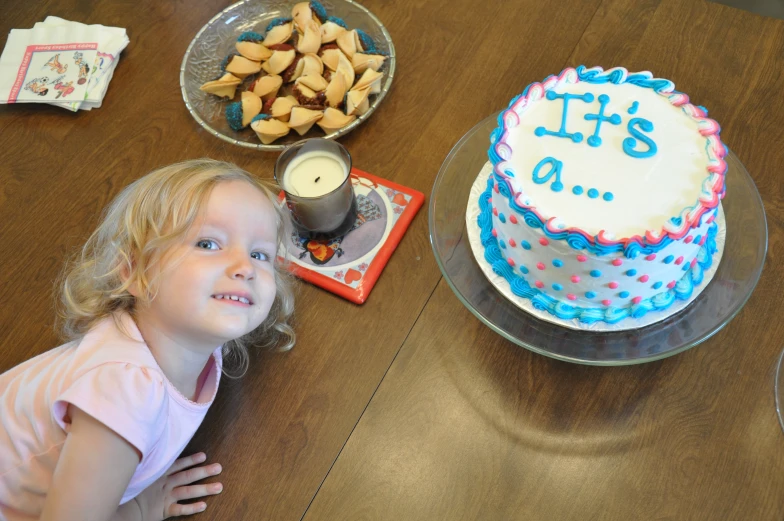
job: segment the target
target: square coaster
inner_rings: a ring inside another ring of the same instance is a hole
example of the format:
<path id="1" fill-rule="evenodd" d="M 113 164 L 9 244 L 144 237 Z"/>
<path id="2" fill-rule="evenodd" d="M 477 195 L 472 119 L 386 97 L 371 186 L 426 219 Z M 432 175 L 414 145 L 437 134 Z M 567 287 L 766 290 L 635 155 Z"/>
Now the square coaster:
<path id="1" fill-rule="evenodd" d="M 290 271 L 298 277 L 357 304 L 364 303 L 388 261 L 425 199 L 422 193 L 362 171 L 353 167 L 350 174 L 358 208 L 358 216 L 354 226 L 346 235 L 327 241 L 310 240 L 295 233 L 278 253 L 279 257 L 289 261 Z M 283 202 L 285 194 L 281 191 L 278 201 Z"/>

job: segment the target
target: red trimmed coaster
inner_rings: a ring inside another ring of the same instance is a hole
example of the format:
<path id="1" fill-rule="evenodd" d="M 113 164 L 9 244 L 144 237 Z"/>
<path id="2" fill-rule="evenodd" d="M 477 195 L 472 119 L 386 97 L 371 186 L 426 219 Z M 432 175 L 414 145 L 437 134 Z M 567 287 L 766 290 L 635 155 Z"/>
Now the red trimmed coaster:
<path id="1" fill-rule="evenodd" d="M 358 206 L 358 218 L 352 230 L 342 237 L 328 241 L 317 241 L 294 235 L 285 245 L 285 256 L 291 272 L 298 277 L 357 304 L 364 303 L 384 268 L 425 199 L 422 193 L 352 167 L 351 178 Z M 279 201 L 283 201 L 284 195 L 281 190 Z M 280 251 L 279 260 L 284 256 Z"/>

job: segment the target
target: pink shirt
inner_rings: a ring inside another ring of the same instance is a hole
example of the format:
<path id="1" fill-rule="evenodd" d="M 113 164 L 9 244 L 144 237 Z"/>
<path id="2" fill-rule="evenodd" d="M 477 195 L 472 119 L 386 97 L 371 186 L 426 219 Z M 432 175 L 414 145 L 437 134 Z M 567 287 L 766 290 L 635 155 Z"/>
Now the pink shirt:
<path id="1" fill-rule="evenodd" d="M 149 350 L 130 316 L 122 314 L 116 317 L 127 336 L 117 326 L 113 317 L 105 318 L 81 339 L 50 350 L 0 375 L 0 519 L 10 521 L 36 519 L 40 516 L 58 459 L 70 427 L 64 420 L 68 404 L 77 406 L 113 430 L 139 450 L 142 458 L 120 503 L 129 501 L 160 477 L 179 456 L 201 423 L 217 392 L 222 366 L 221 349 L 217 348 L 210 359 L 196 402 L 187 399 L 168 381 Z"/>

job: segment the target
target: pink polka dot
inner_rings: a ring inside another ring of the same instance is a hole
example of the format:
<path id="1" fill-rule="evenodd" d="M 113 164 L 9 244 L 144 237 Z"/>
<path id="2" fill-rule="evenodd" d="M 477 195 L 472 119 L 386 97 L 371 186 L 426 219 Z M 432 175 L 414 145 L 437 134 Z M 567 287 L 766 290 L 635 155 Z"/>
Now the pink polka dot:
<path id="1" fill-rule="evenodd" d="M 577 260 L 580 262 L 585 262 L 587 261 L 587 257 L 585 255 L 579 254 L 581 255 L 577 255 Z"/>
<path id="2" fill-rule="evenodd" d="M 612 265 L 617 267 L 622 265 L 623 263 L 621 259 L 615 259 L 612 261 Z"/>
<path id="3" fill-rule="evenodd" d="M 514 239 L 509 239 L 508 243 L 510 247 L 515 247 L 516 245 L 516 243 Z"/>
<path id="4" fill-rule="evenodd" d="M 573 294 L 567 294 L 567 298 L 570 300 L 576 300 L 576 296 Z"/>
<path id="5" fill-rule="evenodd" d="M 697 263 L 697 259 L 695 258 L 691 261 L 690 266 L 691 267 L 695 267 L 693 266 Z"/>
<path id="6" fill-rule="evenodd" d="M 706 223 L 709 224 L 713 222 L 715 217 L 715 215 L 712 215 L 707 219 Z"/>
<path id="7" fill-rule="evenodd" d="M 492 233 L 493 237 L 497 238 L 498 236 L 497 230 L 496 229 L 492 229 Z"/>
<path id="8" fill-rule="evenodd" d="M 536 265 L 539 270 L 545 270 L 545 264 L 541 262 L 540 262 Z"/>
<path id="9" fill-rule="evenodd" d="M 539 239 L 539 243 L 543 246 L 547 246 L 549 243 L 548 239 L 544 237 L 542 237 Z"/>
<path id="10" fill-rule="evenodd" d="M 496 216 L 498 216 L 498 210 L 495 206 L 493 209 L 493 214 Z"/>
<path id="11" fill-rule="evenodd" d="M 705 244 L 707 236 L 703 236 L 699 242 L 698 244 L 701 246 Z"/>
<path id="12" fill-rule="evenodd" d="M 541 289 L 542 287 L 543 289 L 544 285 L 542 281 L 536 281 L 535 284 L 536 287 Z"/>
<path id="13" fill-rule="evenodd" d="M 613 289 L 617 289 L 618 287 L 618 283 L 613 281 L 608 284 L 609 288 Z"/>
<path id="14" fill-rule="evenodd" d="M 672 281 L 666 285 L 670 289 L 674 288 L 676 284 L 676 282 L 674 281 Z"/>
<path id="15" fill-rule="evenodd" d="M 693 236 L 690 235 L 686 237 L 684 242 L 687 244 L 691 243 L 693 240 Z"/>
<path id="16" fill-rule="evenodd" d="M 492 204 L 493 200 L 492 197 L 488 199 L 488 203 Z"/>
<path id="17" fill-rule="evenodd" d="M 649 280 L 649 276 L 646 274 L 644 275 L 642 275 L 639 279 L 640 282 L 644 283 L 648 281 Z"/>
<path id="18" fill-rule="evenodd" d="M 683 256 L 679 256 L 675 261 L 676 266 L 677 265 L 680 265 L 683 261 L 684 260 Z"/>
<path id="19" fill-rule="evenodd" d="M 647 259 L 645 260 L 651 261 L 655 259 L 656 258 L 656 254 L 650 254 L 645 257 Z"/>
<path id="20" fill-rule="evenodd" d="M 518 221 L 515 215 L 511 215 L 509 219 L 511 223 L 516 224 L 518 223 Z"/>
<path id="21" fill-rule="evenodd" d="M 511 258 L 507 258 L 507 261 L 510 266 L 514 267 L 515 265 L 515 263 L 513 259 Z"/>
<path id="22" fill-rule="evenodd" d="M 578 275 L 574 275 L 572 276 L 571 277 L 571 281 L 574 283 L 579 283 L 581 279 Z"/>
<path id="23" fill-rule="evenodd" d="M 497 193 L 499 193 L 499 188 L 497 183 L 494 183 L 494 191 Z"/>
<path id="24" fill-rule="evenodd" d="M 641 302 L 642 298 L 641 296 L 637 296 L 633 298 L 632 301 L 634 304 L 638 304 Z"/>
<path id="25" fill-rule="evenodd" d="M 607 299 L 603 300 L 602 299 L 602 304 L 606 306 L 609 306 L 611 304 L 611 300 Z"/>

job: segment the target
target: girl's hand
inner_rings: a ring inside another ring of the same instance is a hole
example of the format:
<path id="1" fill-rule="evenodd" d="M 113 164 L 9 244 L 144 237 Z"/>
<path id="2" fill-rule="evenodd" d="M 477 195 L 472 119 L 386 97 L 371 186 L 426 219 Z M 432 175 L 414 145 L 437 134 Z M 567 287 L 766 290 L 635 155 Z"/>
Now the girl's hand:
<path id="1" fill-rule="evenodd" d="M 196 481 L 219 474 L 223 468 L 218 464 L 205 465 L 193 467 L 207 460 L 205 453 L 199 453 L 176 460 L 167 473 L 142 492 L 136 499 L 142 512 L 143 521 L 159 521 L 170 517 L 190 515 L 204 511 L 207 506 L 205 502 L 199 502 L 181 505 L 178 501 L 218 494 L 223 490 L 222 483 L 214 483 L 195 485 L 189 485 Z"/>

